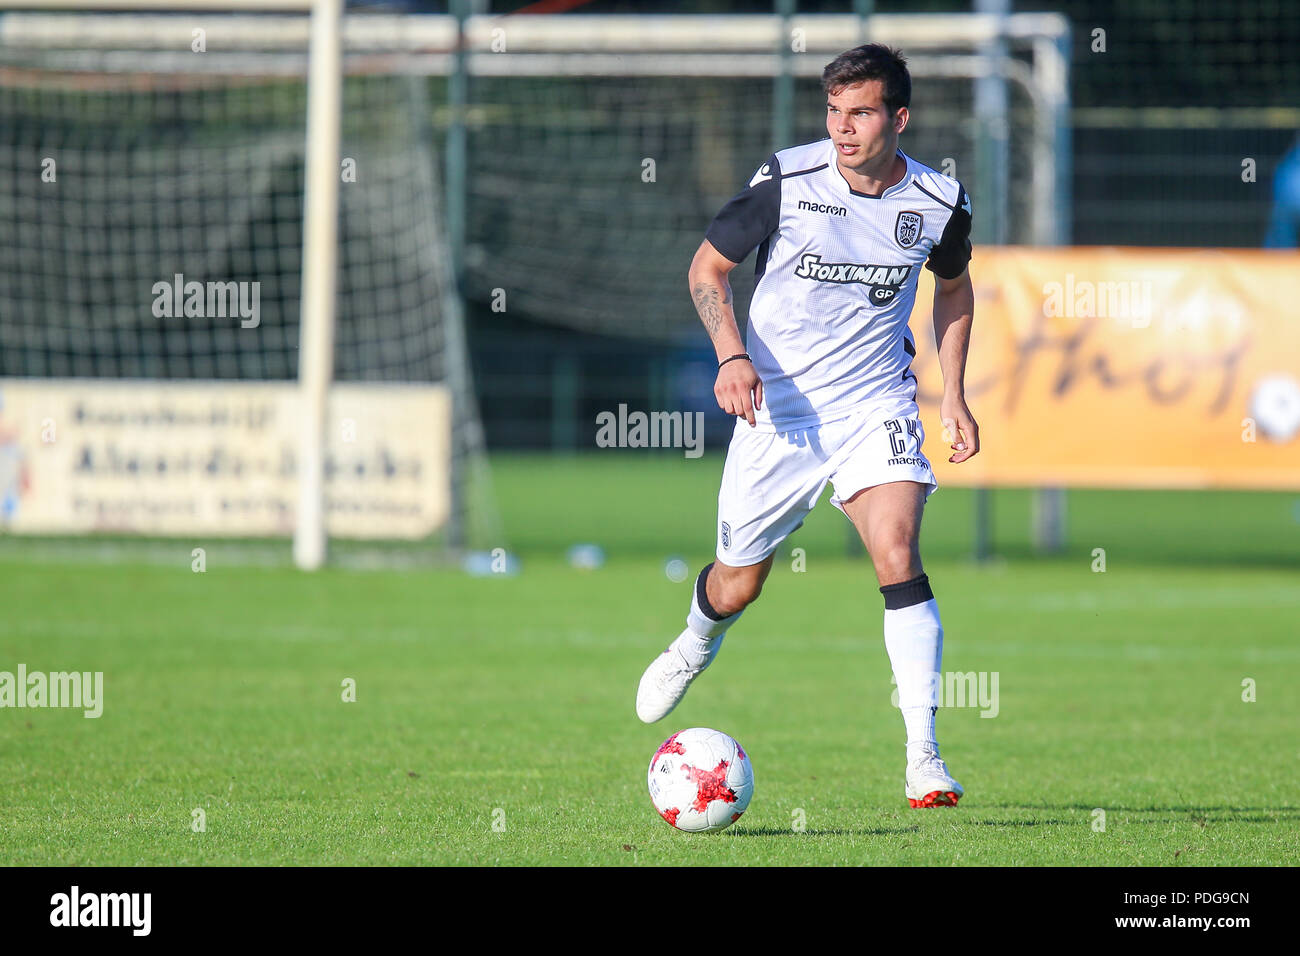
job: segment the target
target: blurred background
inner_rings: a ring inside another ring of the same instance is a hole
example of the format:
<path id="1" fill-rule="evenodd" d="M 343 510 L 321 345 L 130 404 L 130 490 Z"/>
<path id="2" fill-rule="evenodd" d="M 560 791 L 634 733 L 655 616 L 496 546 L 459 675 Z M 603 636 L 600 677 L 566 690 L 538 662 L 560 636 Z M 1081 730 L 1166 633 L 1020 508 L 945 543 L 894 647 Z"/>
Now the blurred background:
<path id="1" fill-rule="evenodd" d="M 711 218 L 773 149 L 825 136 L 818 74 L 835 53 L 870 38 L 903 48 L 913 71 L 912 121 L 902 145 L 913 157 L 963 181 L 973 198 L 977 327 L 968 380 L 987 449 L 976 469 L 941 475 L 953 510 L 941 546 L 986 556 L 998 549 L 1062 550 L 1070 534 L 1065 487 L 1086 518 L 1093 488 L 1220 493 L 1223 509 L 1265 508 L 1277 555 L 1290 559 L 1300 512 L 1283 493 L 1300 486 L 1300 364 L 1293 289 L 1300 204 L 1300 9 L 1273 2 L 822 2 L 397 2 L 355 2 L 343 5 L 337 251 L 326 449 L 320 456 L 330 537 L 407 541 L 406 555 L 556 549 L 600 537 L 623 496 L 644 501 L 644 531 L 659 550 L 710 547 L 712 498 L 732 421 L 712 401 L 714 356 L 686 294 L 685 269 Z M 315 148 L 308 126 L 308 20 L 300 11 L 105 4 L 55 11 L 9 2 L 0 29 L 0 473 L 3 530 L 31 539 L 290 536 L 296 526 L 302 423 L 299 396 L 306 168 Z M 601 447 L 597 422 L 621 408 L 703 416 L 703 465 L 678 450 Z M 924 398 L 937 396 L 925 288 L 914 318 Z M 732 273 L 742 322 L 754 273 L 749 262 Z M 853 551 L 843 528 L 809 531 Z M 680 481 L 689 507 L 656 494 Z M 1092 435 L 1064 442 L 1063 421 Z"/>

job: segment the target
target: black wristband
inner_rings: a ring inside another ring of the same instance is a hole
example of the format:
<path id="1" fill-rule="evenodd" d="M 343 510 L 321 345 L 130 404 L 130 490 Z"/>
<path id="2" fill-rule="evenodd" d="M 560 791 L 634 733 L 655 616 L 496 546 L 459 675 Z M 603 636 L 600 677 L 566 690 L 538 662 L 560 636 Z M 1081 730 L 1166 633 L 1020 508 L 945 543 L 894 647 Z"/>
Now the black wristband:
<path id="1" fill-rule="evenodd" d="M 732 356 L 720 362 L 717 368 L 721 369 L 721 367 L 729 362 L 739 359 L 743 359 L 752 363 L 750 356 L 746 353 L 741 353 Z"/>

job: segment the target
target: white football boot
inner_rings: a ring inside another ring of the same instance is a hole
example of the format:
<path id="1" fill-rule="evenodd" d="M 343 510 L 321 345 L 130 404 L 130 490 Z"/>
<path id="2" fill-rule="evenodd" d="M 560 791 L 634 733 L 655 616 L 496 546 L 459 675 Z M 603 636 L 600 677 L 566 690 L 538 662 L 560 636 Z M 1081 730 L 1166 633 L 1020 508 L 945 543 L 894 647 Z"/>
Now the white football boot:
<path id="1" fill-rule="evenodd" d="M 646 723 L 653 723 L 661 719 L 673 710 L 685 695 L 690 685 L 716 656 L 726 634 L 714 639 L 709 659 L 700 667 L 691 667 L 676 647 L 671 645 L 652 662 L 642 676 L 637 692 L 636 709 L 639 719 Z"/>
<path id="2" fill-rule="evenodd" d="M 950 775 L 945 763 L 935 751 L 924 751 L 907 764 L 905 794 L 912 808 L 926 808 L 946 806 L 956 806 L 964 791 L 960 784 Z"/>

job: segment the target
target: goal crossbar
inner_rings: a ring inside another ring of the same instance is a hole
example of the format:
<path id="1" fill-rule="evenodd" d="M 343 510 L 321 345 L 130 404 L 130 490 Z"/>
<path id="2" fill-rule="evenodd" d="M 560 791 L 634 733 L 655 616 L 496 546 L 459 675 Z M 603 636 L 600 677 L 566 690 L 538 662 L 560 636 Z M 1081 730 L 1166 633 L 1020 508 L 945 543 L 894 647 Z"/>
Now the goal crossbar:
<path id="1" fill-rule="evenodd" d="M 647 15 L 631 17 L 569 14 L 561 17 L 533 15 L 470 16 L 464 24 L 467 49 L 488 51 L 504 42 L 504 49 L 494 54 L 511 60 L 525 54 L 576 52 L 650 56 L 668 53 L 768 53 L 791 42 L 791 34 L 797 35 L 801 50 L 814 54 L 837 53 L 859 33 L 857 17 L 834 14 L 805 15 L 788 18 L 772 15 Z M 177 13 L 174 0 L 147 3 L 137 0 L 56 0 L 64 9 L 85 11 L 78 18 L 78 47 L 120 49 L 124 42 L 141 49 L 164 49 L 174 41 L 179 24 L 193 24 L 196 14 L 224 11 L 262 14 L 214 21 L 211 26 L 236 49 L 305 50 L 311 33 L 304 17 L 280 15 L 286 11 L 308 12 L 313 0 L 248 0 L 196 5 L 193 9 Z M 1012 41 L 1055 40 L 1069 36 L 1069 22 L 1057 13 L 1018 13 L 1000 20 L 987 14 L 875 14 L 870 20 L 870 38 L 912 51 L 978 47 L 981 42 L 1000 36 Z M 399 52 L 451 51 L 458 37 L 456 18 L 443 14 L 368 14 L 342 18 L 343 43 L 350 51 Z M 60 37 L 66 38 L 66 13 L 52 13 L 36 0 L 0 0 L 0 10 L 12 10 L 0 24 L 0 35 L 11 42 L 34 46 L 57 45 Z M 161 12 L 98 14 L 94 11 L 137 10 L 148 7 Z"/>

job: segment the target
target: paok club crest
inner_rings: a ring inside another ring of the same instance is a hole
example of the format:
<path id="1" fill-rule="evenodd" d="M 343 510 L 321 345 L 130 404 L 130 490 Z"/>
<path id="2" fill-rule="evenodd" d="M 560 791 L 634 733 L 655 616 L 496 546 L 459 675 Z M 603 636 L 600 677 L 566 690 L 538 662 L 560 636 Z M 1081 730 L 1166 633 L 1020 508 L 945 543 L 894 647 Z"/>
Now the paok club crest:
<path id="1" fill-rule="evenodd" d="M 898 214 L 895 230 L 895 239 L 902 248 L 911 248 L 917 243 L 921 236 L 923 218 L 921 214 L 913 211 L 903 211 Z"/>

